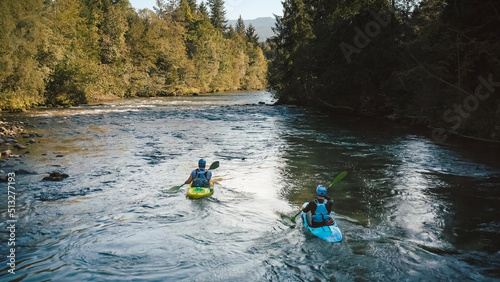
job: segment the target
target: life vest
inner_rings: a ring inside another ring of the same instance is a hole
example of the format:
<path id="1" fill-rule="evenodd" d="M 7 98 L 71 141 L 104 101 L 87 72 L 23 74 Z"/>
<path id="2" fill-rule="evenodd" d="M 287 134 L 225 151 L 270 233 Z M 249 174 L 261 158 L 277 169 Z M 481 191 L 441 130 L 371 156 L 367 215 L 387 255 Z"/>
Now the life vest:
<path id="1" fill-rule="evenodd" d="M 327 220 L 331 218 L 327 210 L 326 205 L 327 201 L 326 199 L 321 203 L 320 204 L 316 198 L 315 202 L 317 206 L 316 209 L 313 214 L 312 217 L 313 222 L 320 223 L 326 223 Z"/>
<path id="2" fill-rule="evenodd" d="M 193 180 L 192 187 L 210 187 L 210 183 L 209 179 L 207 179 L 208 170 L 198 168 L 197 170 L 196 168 L 196 174 Z"/>

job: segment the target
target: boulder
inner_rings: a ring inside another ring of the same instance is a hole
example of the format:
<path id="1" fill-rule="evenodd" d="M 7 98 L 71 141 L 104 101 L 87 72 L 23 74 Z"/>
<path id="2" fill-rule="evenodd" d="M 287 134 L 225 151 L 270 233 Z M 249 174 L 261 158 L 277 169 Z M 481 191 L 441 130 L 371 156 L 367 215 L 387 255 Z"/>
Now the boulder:
<path id="1" fill-rule="evenodd" d="M 69 177 L 69 175 L 64 173 L 57 172 L 53 172 L 48 176 L 43 178 L 43 180 L 48 181 L 62 181 L 64 179 Z"/>
<path id="2" fill-rule="evenodd" d="M 19 150 L 24 149 L 28 148 L 27 147 L 23 145 L 19 144 L 15 144 L 14 147 L 15 148 Z"/>

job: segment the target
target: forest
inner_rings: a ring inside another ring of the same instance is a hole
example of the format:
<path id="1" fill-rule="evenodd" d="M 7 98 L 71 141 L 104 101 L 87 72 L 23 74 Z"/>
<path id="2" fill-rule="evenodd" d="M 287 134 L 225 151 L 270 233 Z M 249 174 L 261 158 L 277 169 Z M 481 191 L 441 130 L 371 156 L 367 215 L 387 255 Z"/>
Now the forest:
<path id="1" fill-rule="evenodd" d="M 284 0 L 284 17 L 279 17 L 275 30 L 276 36 L 269 41 L 274 51 L 269 71 L 269 86 L 282 103 L 320 105 L 346 112 L 360 113 L 370 116 L 384 116 L 396 120 L 409 120 L 413 123 L 429 128 L 435 128 L 432 133 L 434 140 L 443 141 L 447 132 L 487 140 L 500 140 L 500 2 L 479 0 L 391 0 L 356 0 L 352 1 L 330 0 Z"/>
<path id="2" fill-rule="evenodd" d="M 210 0 L 199 4 L 194 0 L 157 0 L 154 11 L 147 9 L 136 11 L 127 0 L 26 0 L 20 1 L 0 0 L 0 110 L 18 111 L 37 106 L 68 106 L 102 101 L 125 97 L 180 95 L 243 89 L 262 89 L 266 87 L 267 62 L 254 30 L 251 26 L 245 27 L 244 22 L 239 20 L 236 28 L 227 27 L 223 0 Z"/>

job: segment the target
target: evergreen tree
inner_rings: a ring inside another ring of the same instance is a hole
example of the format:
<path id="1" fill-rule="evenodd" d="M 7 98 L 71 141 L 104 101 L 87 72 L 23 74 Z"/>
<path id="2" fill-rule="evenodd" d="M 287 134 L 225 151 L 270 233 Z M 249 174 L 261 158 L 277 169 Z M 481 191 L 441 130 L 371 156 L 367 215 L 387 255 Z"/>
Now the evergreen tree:
<path id="1" fill-rule="evenodd" d="M 173 15 L 173 20 L 176 22 L 183 23 L 187 26 L 189 23 L 193 21 L 194 17 L 190 6 L 186 0 L 180 0 L 179 4 L 178 5 L 174 10 Z"/>
<path id="2" fill-rule="evenodd" d="M 246 36 L 246 29 L 245 24 L 243 20 L 241 15 L 240 15 L 237 21 L 235 28 L 236 32 L 241 36 Z"/>
<path id="3" fill-rule="evenodd" d="M 205 17 L 208 18 L 210 17 L 210 15 L 206 5 L 205 2 L 202 1 L 199 6 L 198 9 L 199 13 Z"/>
<path id="4" fill-rule="evenodd" d="M 210 8 L 210 17 L 212 25 L 218 30 L 224 33 L 227 27 L 226 13 L 223 0 L 208 0 L 208 4 Z"/>
<path id="5" fill-rule="evenodd" d="M 197 7 L 196 0 L 187 0 L 187 2 L 190 8 L 191 12 L 193 15 L 197 13 L 198 9 Z"/>
<path id="6" fill-rule="evenodd" d="M 246 31 L 245 35 L 246 35 L 247 40 L 251 43 L 255 45 L 258 45 L 258 42 L 259 36 L 255 33 L 256 31 L 252 24 L 250 24 Z"/>
<path id="7" fill-rule="evenodd" d="M 273 62 L 271 71 L 269 78 L 271 90 L 283 101 L 305 103 L 309 98 L 307 86 L 311 84 L 305 81 L 310 75 L 306 75 L 307 71 L 314 65 L 310 57 L 310 42 L 314 37 L 312 30 L 312 20 L 306 12 L 305 6 L 303 0 L 286 0 L 283 2 L 284 8 L 284 13 L 283 17 L 277 17 L 277 22 L 274 30 L 277 35 L 273 40 L 273 45 L 276 49 L 276 57 Z"/>

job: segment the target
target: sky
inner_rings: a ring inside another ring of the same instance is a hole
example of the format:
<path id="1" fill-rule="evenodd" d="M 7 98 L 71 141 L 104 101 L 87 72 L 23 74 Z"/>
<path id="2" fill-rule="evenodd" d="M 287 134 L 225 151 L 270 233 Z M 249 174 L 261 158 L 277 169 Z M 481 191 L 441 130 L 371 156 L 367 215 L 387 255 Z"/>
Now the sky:
<path id="1" fill-rule="evenodd" d="M 226 14 L 226 18 L 229 20 L 236 20 L 241 15 L 244 20 L 250 20 L 255 19 L 259 17 L 274 17 L 273 14 L 283 16 L 281 0 L 225 0 Z M 147 8 L 152 10 L 156 3 L 156 0 L 129 0 L 133 7 L 137 9 L 142 9 Z M 200 4 L 201 0 L 196 1 Z"/>

